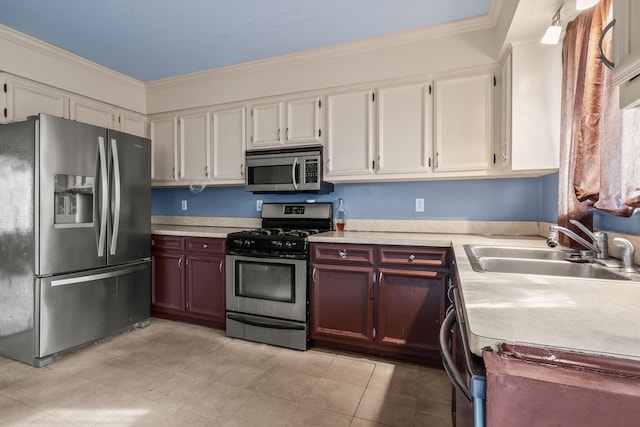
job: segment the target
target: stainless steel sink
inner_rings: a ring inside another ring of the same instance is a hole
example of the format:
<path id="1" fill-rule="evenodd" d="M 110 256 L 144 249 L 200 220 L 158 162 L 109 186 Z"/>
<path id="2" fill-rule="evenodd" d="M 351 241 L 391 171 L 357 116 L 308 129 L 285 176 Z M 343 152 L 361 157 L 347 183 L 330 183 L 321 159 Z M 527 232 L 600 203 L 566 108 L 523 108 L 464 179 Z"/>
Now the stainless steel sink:
<path id="1" fill-rule="evenodd" d="M 615 273 L 596 264 L 579 263 L 575 263 L 564 261 L 525 259 L 501 258 L 484 257 L 477 260 L 483 271 L 489 272 L 512 273 L 519 274 L 561 276 L 581 278 L 612 280 L 630 280 L 629 278 Z"/>
<path id="2" fill-rule="evenodd" d="M 543 275 L 608 280 L 632 280 L 630 278 L 605 268 L 598 264 L 579 262 L 573 262 L 568 260 L 580 261 L 569 252 L 551 249 L 501 246 L 473 245 L 463 245 L 474 270 L 480 272 L 489 272 L 532 275 Z"/>
<path id="3" fill-rule="evenodd" d="M 464 245 L 465 249 L 470 257 L 473 256 L 477 258 L 487 257 L 506 258 L 542 259 L 551 260 L 566 260 L 576 253 L 553 249 L 535 248 L 503 246 L 473 245 Z"/>

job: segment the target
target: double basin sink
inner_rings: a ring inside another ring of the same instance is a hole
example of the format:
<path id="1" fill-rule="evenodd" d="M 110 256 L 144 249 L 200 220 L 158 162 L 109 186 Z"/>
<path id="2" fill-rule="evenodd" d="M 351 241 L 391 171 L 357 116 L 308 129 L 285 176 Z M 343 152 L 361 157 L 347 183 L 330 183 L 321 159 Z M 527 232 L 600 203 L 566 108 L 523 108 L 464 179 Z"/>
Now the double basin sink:
<path id="1" fill-rule="evenodd" d="M 483 272 L 554 276 L 582 278 L 604 280 L 632 280 L 632 277 L 583 259 L 577 253 L 554 249 L 481 245 L 463 245 L 474 271 Z"/>

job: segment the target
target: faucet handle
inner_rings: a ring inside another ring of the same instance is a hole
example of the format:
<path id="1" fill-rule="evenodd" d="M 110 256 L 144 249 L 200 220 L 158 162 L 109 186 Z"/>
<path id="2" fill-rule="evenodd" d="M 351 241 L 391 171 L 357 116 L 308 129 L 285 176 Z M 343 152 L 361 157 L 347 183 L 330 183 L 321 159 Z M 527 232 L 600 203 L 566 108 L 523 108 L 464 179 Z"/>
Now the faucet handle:
<path id="1" fill-rule="evenodd" d="M 624 238 L 617 237 L 613 239 L 614 245 L 622 248 L 622 256 L 621 256 L 623 264 L 622 270 L 628 273 L 632 273 L 637 271 L 637 269 L 634 265 L 634 261 L 635 249 L 632 243 L 628 240 Z"/>
<path id="2" fill-rule="evenodd" d="M 608 236 L 606 232 L 600 231 L 592 231 L 587 227 L 583 224 L 576 220 L 572 219 L 568 221 L 577 227 L 582 231 L 588 236 L 589 236 L 594 244 L 599 250 L 600 252 L 596 253 L 596 258 L 601 259 L 608 259 Z"/>
<path id="3" fill-rule="evenodd" d="M 583 232 L 587 235 L 593 240 L 595 241 L 596 239 L 593 231 L 589 230 L 590 229 L 580 222 L 574 219 L 569 220 L 569 222 L 577 227 Z"/>

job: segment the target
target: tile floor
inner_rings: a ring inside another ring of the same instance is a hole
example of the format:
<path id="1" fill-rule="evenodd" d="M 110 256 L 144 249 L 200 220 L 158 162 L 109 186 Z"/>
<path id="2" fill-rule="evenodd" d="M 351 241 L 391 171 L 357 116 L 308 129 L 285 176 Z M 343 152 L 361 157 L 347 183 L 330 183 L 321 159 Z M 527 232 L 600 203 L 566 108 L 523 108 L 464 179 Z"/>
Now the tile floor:
<path id="1" fill-rule="evenodd" d="M 450 426 L 450 383 L 443 371 L 427 367 L 323 349 L 313 349 L 303 352 L 227 338 L 222 331 L 154 318 L 148 327 L 127 333 L 61 357 L 45 368 L 35 368 L 0 357 L 0 426 L 282 426 L 420 426 L 431 427 Z"/>

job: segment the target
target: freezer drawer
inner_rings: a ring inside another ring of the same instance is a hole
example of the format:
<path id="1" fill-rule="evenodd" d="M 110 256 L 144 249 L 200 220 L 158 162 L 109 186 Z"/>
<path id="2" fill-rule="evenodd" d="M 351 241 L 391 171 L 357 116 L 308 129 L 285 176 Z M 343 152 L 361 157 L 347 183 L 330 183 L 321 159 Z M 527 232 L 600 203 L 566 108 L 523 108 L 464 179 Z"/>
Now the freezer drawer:
<path id="1" fill-rule="evenodd" d="M 52 277 L 36 280 L 36 316 L 36 332 L 35 365 L 49 363 L 37 363 L 37 359 L 45 358 L 75 347 L 131 329 L 137 324 L 148 321 L 150 314 L 150 262 L 145 262 Z"/>

